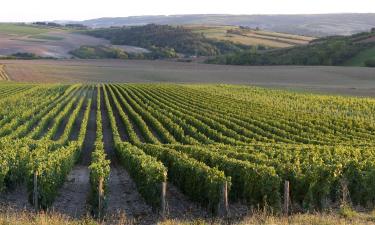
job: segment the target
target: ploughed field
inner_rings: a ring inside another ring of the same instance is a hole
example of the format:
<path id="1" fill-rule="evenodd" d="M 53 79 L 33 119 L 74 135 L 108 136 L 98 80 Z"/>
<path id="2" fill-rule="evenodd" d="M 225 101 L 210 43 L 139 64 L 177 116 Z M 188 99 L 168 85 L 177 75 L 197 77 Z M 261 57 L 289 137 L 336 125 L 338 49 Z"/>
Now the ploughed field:
<path id="1" fill-rule="evenodd" d="M 359 98 L 304 94 L 285 91 L 233 85 L 124 84 L 65 84 L 16 84 L 7 82 L 0 84 L 0 197 L 2 203 L 17 208 L 33 208 L 53 210 L 72 216 L 80 217 L 90 212 L 98 216 L 124 213 L 129 217 L 147 224 L 157 221 L 161 212 L 168 218 L 201 218 L 225 213 L 225 192 L 229 200 L 229 216 L 236 218 L 243 216 L 253 208 L 271 208 L 275 213 L 281 210 L 284 194 L 284 181 L 290 181 L 290 211 L 297 212 L 335 208 L 345 200 L 356 206 L 371 208 L 375 202 L 375 145 L 375 100 L 370 98 Z"/>
<path id="2" fill-rule="evenodd" d="M 267 87 L 287 88 L 320 93 L 329 93 L 360 96 L 375 96 L 375 76 L 374 69 L 370 68 L 348 67 L 304 66 L 245 66 L 223 65 L 215 65 L 196 63 L 188 63 L 158 60 L 68 60 L 2 60 L 3 70 L 9 80 L 21 82 L 54 82 L 58 83 L 62 82 L 69 83 L 75 82 L 82 83 L 92 82 L 97 83 L 115 82 L 122 83 L 147 83 L 160 82 L 164 83 L 168 82 L 179 83 L 207 83 L 248 84 Z"/>

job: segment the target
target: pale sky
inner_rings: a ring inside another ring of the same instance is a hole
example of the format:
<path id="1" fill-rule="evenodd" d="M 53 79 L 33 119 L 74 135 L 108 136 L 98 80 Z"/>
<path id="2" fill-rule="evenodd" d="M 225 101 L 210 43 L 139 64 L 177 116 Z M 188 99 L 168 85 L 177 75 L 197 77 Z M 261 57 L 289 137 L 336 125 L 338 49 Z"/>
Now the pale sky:
<path id="1" fill-rule="evenodd" d="M 121 17 L 143 15 L 163 15 L 186 14 L 308 14 L 331 13 L 342 13 L 346 12 L 361 13 L 375 13 L 375 0 L 181 0 L 109 0 L 1 0 L 0 9 L 0 22 L 24 22 L 48 20 L 82 20 L 103 17 Z"/>

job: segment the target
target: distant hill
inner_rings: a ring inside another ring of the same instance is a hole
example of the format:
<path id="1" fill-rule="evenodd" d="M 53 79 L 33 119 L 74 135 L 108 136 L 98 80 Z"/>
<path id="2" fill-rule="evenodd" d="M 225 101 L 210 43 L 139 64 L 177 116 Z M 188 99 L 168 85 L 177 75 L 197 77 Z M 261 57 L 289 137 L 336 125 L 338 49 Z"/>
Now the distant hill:
<path id="1" fill-rule="evenodd" d="M 245 51 L 216 57 L 216 58 L 208 60 L 209 63 L 243 65 L 324 65 L 328 66 L 337 65 L 360 66 L 372 66 L 375 59 L 375 28 L 370 32 L 364 32 L 348 36 L 334 36 L 313 40 L 307 45 L 293 47 L 266 51 Z"/>
<path id="2" fill-rule="evenodd" d="M 327 14 L 305 15 L 231 15 L 211 14 L 209 15 L 182 15 L 160 16 L 137 16 L 129 17 L 107 18 L 101 18 L 83 21 L 81 23 L 88 26 L 97 28 L 100 27 L 142 25 L 153 23 L 157 24 L 180 25 L 206 24 L 209 25 L 224 25 L 247 26 L 253 28 L 257 27 L 263 30 L 310 36 L 317 36 L 317 37 L 333 35 L 349 35 L 360 32 L 366 31 L 375 26 L 375 14 Z"/>

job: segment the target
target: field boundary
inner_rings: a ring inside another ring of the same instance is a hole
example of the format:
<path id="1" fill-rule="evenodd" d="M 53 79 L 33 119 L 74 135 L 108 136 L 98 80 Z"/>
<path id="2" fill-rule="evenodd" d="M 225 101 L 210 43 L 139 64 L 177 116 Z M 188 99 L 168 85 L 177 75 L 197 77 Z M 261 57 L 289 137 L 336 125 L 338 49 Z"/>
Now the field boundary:
<path id="1" fill-rule="evenodd" d="M 9 81 L 10 79 L 5 70 L 5 65 L 0 64 L 0 80 L 2 80 Z"/>

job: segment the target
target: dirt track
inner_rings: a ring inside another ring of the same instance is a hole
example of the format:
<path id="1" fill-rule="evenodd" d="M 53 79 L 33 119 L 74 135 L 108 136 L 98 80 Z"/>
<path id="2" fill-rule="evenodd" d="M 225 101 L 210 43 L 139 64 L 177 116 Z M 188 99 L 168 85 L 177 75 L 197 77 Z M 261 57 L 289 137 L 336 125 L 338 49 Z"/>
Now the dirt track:
<path id="1" fill-rule="evenodd" d="M 256 85 L 260 86 L 288 88 L 311 91 L 362 96 L 375 96 L 375 69 L 371 68 L 337 67 L 324 67 L 318 66 L 314 67 L 294 66 L 267 66 L 261 67 L 239 66 L 211 65 L 191 63 L 181 63 L 165 61 L 107 60 L 62 60 L 58 61 L 50 60 L 39 60 L 35 61 L 0 61 L 0 64 L 6 64 L 6 71 L 12 80 L 32 82 L 166 82 L 189 83 L 223 83 Z"/>

